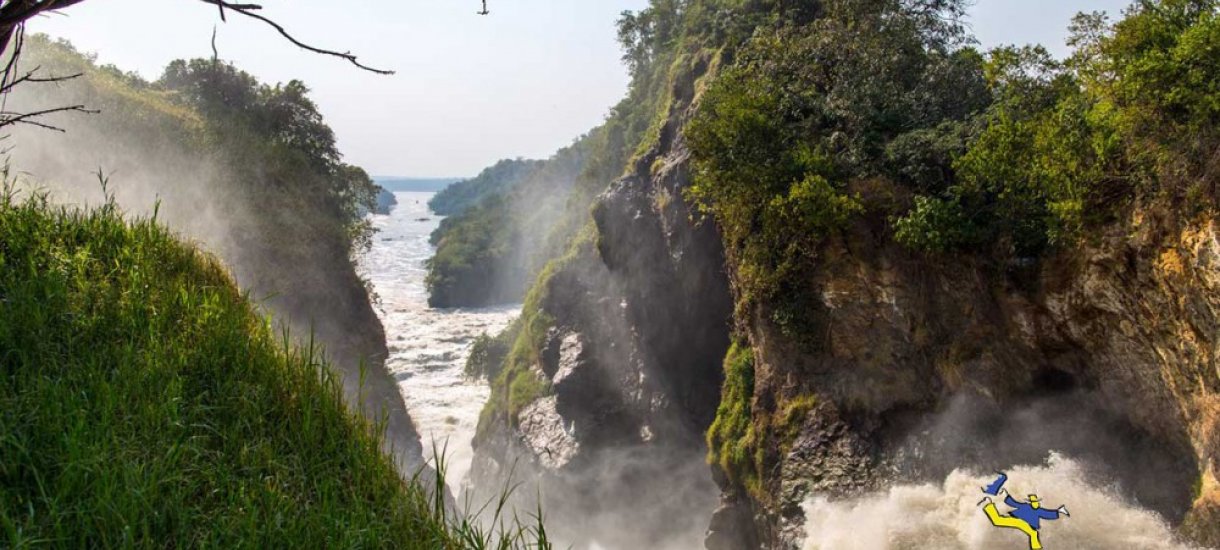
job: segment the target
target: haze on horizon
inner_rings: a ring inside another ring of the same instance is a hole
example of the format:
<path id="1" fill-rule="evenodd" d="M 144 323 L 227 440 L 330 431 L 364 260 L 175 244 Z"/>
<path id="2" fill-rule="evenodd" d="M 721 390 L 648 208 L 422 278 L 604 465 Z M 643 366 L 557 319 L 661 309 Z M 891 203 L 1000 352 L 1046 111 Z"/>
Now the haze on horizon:
<path id="1" fill-rule="evenodd" d="M 310 0 L 265 2 L 266 14 L 278 20 L 298 38 L 323 47 L 356 53 L 365 64 L 397 71 L 396 76 L 373 76 L 343 62 L 299 50 L 259 23 L 236 16 L 222 24 L 214 8 L 193 0 L 113 0 L 83 3 L 59 14 L 32 21 L 28 30 L 67 39 L 83 51 L 97 53 L 99 60 L 154 80 L 172 59 L 211 56 L 211 34 L 215 25 L 220 56 L 268 83 L 302 79 L 313 91 L 312 96 L 337 135 L 348 161 L 381 176 L 440 177 L 472 176 L 501 158 L 545 158 L 600 122 L 624 94 L 627 80 L 615 35 L 615 24 L 621 11 L 645 8 L 647 0 L 579 2 L 552 0 L 489 0 L 490 16 L 476 16 L 479 0 L 365 0 L 359 3 Z M 1012 43 L 1042 43 L 1058 55 L 1066 54 L 1066 29 L 1072 15 L 1081 11 L 1106 11 L 1115 17 L 1130 0 L 977 0 L 969 21 L 983 48 Z"/>

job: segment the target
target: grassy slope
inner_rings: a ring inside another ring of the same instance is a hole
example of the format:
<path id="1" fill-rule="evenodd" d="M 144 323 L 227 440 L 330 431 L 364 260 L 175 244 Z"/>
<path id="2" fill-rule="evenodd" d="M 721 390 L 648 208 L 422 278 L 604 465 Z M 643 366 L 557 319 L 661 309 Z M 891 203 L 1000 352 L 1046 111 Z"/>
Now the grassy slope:
<path id="1" fill-rule="evenodd" d="M 86 212 L 55 209 L 38 200 L 15 201 L 8 192 L 0 201 L 0 546 L 125 547 L 331 547 L 462 548 L 483 546 L 472 528 L 447 529 L 434 501 L 415 483 L 404 484 L 379 447 L 371 425 L 346 413 L 339 386 L 314 352 L 285 348 L 216 260 L 180 242 L 153 221 L 125 222 L 113 206 Z M 521 538 L 494 546 L 525 544 Z"/>

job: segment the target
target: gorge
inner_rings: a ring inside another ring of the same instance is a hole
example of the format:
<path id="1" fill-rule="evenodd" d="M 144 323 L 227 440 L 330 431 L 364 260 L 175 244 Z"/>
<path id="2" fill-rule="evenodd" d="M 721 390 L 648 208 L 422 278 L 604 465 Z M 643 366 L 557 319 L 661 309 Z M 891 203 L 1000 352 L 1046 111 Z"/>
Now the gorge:
<path id="1" fill-rule="evenodd" d="M 623 12 L 616 28 L 630 82 L 625 97 L 595 126 L 546 159 L 503 159 L 469 179 L 374 178 L 347 163 L 304 82 L 269 85 L 217 57 L 173 62 L 154 81 L 101 64 L 64 42 L 32 34 L 22 61 L 84 76 L 42 94 L 18 90 L 5 98 L 26 111 L 62 104 L 97 105 L 102 112 L 61 133 L 15 132 L 0 210 L 0 355 L 6 369 L 0 439 L 0 524 L 15 547 L 49 539 L 82 546 L 332 545 L 337 547 L 791 550 L 1024 547 L 1024 535 L 989 524 L 981 488 L 1005 471 L 1012 494 L 1072 510 L 1042 524 L 1047 548 L 1183 550 L 1220 547 L 1220 227 L 1220 5 L 1214 0 L 1138 0 L 1121 14 L 1083 13 L 1070 22 L 1069 56 L 1058 59 L 1042 46 L 981 48 L 970 32 L 967 0 L 649 0 L 646 9 Z M 26 394 L 108 403 L 97 423 Z M 193 337 L 219 351 L 195 355 Z"/>
<path id="2" fill-rule="evenodd" d="M 873 539 L 825 523 L 833 517 L 854 524 L 861 507 L 883 513 L 888 490 L 932 491 L 1005 468 L 1063 482 L 1066 495 L 1035 481 L 1046 498 L 1103 504 L 1140 519 L 1129 529 L 1106 529 L 1104 516 L 1073 515 L 1074 548 L 1135 548 L 1216 543 L 1216 505 L 1215 237 L 1209 189 L 1215 175 L 1214 112 L 1121 88 L 1127 80 L 1170 92 L 1177 76 L 1150 77 L 1133 67 L 1161 47 L 1214 82 L 1214 65 L 1186 49 L 1217 24 L 1214 4 L 1171 1 L 1134 8 L 1113 24 L 1096 15 L 1077 18 L 1078 55 L 1061 64 L 1035 48 L 998 49 L 984 62 L 953 22 L 954 4 L 825 2 L 716 9 L 715 2 L 658 3 L 619 22 L 634 82 L 628 98 L 587 138 L 593 145 L 576 185 L 602 189 L 588 195 L 592 216 L 566 226 L 570 245 L 540 272 L 500 355 L 473 370 L 489 374 L 493 393 L 475 439 L 475 487 L 514 472 L 538 483 L 561 540 L 618 547 L 694 547 L 700 517 L 708 517 L 707 548 L 905 548 L 928 536 L 950 547 L 978 547 L 990 539 L 977 509 L 968 527 L 926 525 L 903 532 L 901 519 L 873 518 L 901 534 Z M 719 506 L 709 515 L 709 481 L 718 486 Z M 973 505 L 974 491 L 944 497 Z M 711 474 L 694 466 L 706 454 Z"/>

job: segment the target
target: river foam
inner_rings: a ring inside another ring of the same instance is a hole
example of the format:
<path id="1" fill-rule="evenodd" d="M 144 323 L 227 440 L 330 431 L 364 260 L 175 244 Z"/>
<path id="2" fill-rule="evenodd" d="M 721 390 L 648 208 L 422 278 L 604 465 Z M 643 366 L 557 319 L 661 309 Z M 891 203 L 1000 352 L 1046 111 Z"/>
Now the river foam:
<path id="1" fill-rule="evenodd" d="M 822 498 L 813 498 L 805 504 L 806 532 L 805 550 L 897 550 L 935 548 L 939 550 L 960 549 L 1014 549 L 1028 548 L 1024 534 L 1014 530 L 994 528 L 977 504 L 983 496 L 979 488 L 994 479 L 994 474 L 955 470 L 941 484 L 901 485 L 858 499 L 833 502 Z M 1065 504 L 1072 516 L 1042 524 L 1042 543 L 1047 549 L 1146 550 L 1184 550 L 1192 548 L 1175 541 L 1170 527 L 1159 515 L 1126 502 L 1114 489 L 1090 484 L 1080 463 L 1052 452 L 1045 464 L 1011 468 L 1005 488 L 1022 501 L 1028 493 L 1038 494 L 1050 509 Z M 1008 509 L 1000 503 L 1000 512 Z"/>
<path id="2" fill-rule="evenodd" d="M 442 218 L 429 211 L 427 204 L 433 193 L 399 192 L 394 195 L 399 203 L 388 215 L 371 215 L 370 220 L 378 231 L 371 248 L 360 260 L 361 272 L 371 283 L 380 302 L 378 309 L 387 337 L 389 352 L 387 367 L 398 382 L 411 417 L 422 439 L 426 458 L 432 459 L 433 446 L 445 450 L 447 483 L 453 489 L 460 487 L 469 470 L 473 454 L 471 446 L 479 415 L 490 393 L 486 382 L 465 378 L 463 371 L 473 340 L 482 333 L 497 334 L 520 313 L 520 306 L 467 309 L 435 309 L 427 307 L 426 262 L 435 252 L 428 239 Z"/>

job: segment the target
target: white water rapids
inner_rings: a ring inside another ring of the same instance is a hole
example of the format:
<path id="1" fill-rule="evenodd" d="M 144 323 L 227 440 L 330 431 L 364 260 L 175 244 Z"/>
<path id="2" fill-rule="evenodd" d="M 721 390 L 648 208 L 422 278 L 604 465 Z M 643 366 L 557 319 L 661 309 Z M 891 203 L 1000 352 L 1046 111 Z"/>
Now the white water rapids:
<path id="1" fill-rule="evenodd" d="M 469 469 L 472 457 L 471 443 L 480 412 L 489 395 L 489 388 L 485 381 L 465 378 L 463 371 L 473 339 L 484 333 L 497 334 L 520 313 L 520 306 L 471 309 L 433 309 L 428 307 L 424 279 L 426 275 L 425 262 L 436 252 L 429 242 L 430 235 L 442 219 L 429 211 L 427 203 L 434 193 L 396 192 L 397 205 L 389 215 L 371 215 L 370 219 L 377 230 L 372 247 L 361 260 L 361 268 L 380 300 L 379 313 L 385 329 L 389 351 L 387 367 L 398 382 L 410 415 L 421 437 L 426 458 L 431 458 L 433 443 L 439 448 L 446 445 L 447 484 L 454 489 L 460 488 Z"/>
<path id="2" fill-rule="evenodd" d="M 900 485 L 862 499 L 836 502 L 816 499 L 806 503 L 806 550 L 899 550 L 933 548 L 940 550 L 1017 550 L 1029 548 L 1026 537 L 1019 531 L 992 527 L 978 503 L 983 496 L 979 488 L 991 482 L 996 476 L 956 470 L 940 485 Z M 1048 509 L 1064 504 L 1072 516 L 1042 523 L 1040 531 L 1043 546 L 1048 549 L 1111 550 L 1184 550 L 1190 548 L 1175 541 L 1169 526 L 1156 514 L 1131 505 L 1109 488 L 1092 486 L 1085 478 L 1081 464 L 1053 453 L 1044 465 L 1012 468 L 1006 487 L 1017 500 L 1026 500 L 1026 494 L 1038 494 Z M 1000 499 L 996 499 L 1000 513 L 1009 511 Z"/>

